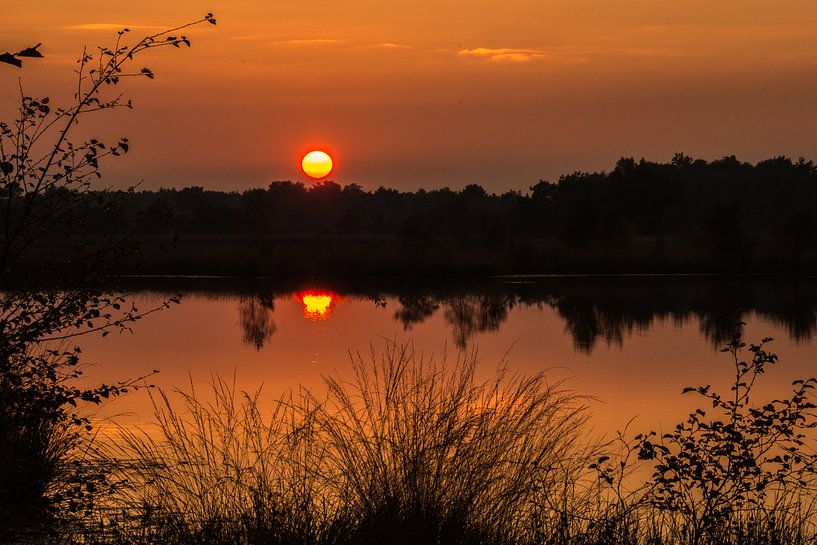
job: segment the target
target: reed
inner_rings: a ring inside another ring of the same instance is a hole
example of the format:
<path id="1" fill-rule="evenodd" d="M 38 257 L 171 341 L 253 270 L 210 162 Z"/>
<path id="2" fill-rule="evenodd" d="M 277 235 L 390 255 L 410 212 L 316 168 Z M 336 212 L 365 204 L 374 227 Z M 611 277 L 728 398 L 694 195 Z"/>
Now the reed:
<path id="1" fill-rule="evenodd" d="M 173 396 L 161 392 L 154 397 L 157 430 L 123 431 L 107 452 L 109 458 L 119 460 L 122 476 L 135 483 L 115 501 L 140 512 L 140 533 L 163 542 L 286 543 L 505 543 L 522 539 L 532 529 L 527 524 L 546 475 L 571 458 L 584 418 L 583 400 L 540 376 L 525 377 L 511 374 L 503 365 L 491 381 L 476 379 L 476 353 L 461 355 L 454 361 L 417 355 L 411 347 L 389 343 L 383 352 L 352 356 L 354 377 L 350 382 L 328 376 L 324 395 L 303 391 L 278 398 L 267 415 L 261 412 L 261 392 L 238 394 L 232 384 L 215 377 L 209 401 L 192 387 Z M 122 531 L 127 521 L 120 520 L 113 525 Z"/>
<path id="2" fill-rule="evenodd" d="M 417 353 L 411 345 L 388 344 L 367 354 L 351 354 L 351 375 L 325 377 L 325 390 L 288 393 L 269 403 L 260 392 L 238 393 L 233 382 L 214 377 L 211 392 L 186 391 L 155 394 L 156 430 L 123 431 L 103 454 L 124 486 L 111 499 L 113 510 L 100 519 L 100 527 L 77 538 L 81 543 L 256 544 L 350 545 L 386 544 L 485 545 L 761 545 L 805 545 L 817 542 L 812 452 L 798 449 L 795 474 L 770 455 L 788 442 L 768 443 L 764 425 L 790 428 L 797 442 L 800 430 L 813 428 L 810 381 L 796 381 L 792 401 L 776 400 L 756 410 L 743 377 L 778 361 L 760 345 L 750 347 L 751 362 L 738 358 L 743 344 L 736 341 L 729 348 L 738 369 L 738 402 L 723 405 L 738 427 L 745 415 L 762 418 L 737 435 L 696 410 L 699 420 L 675 428 L 681 442 L 666 434 L 660 444 L 653 434 L 631 436 L 625 431 L 614 441 L 600 444 L 587 440 L 585 399 L 540 375 L 524 376 L 511 373 L 503 363 L 491 380 L 478 380 L 476 352 L 436 358 Z M 716 510 L 707 503 L 710 477 L 720 467 L 736 494 L 722 495 Z M 705 472 L 683 471 L 668 481 L 672 460 L 694 459 L 703 452 L 713 455 L 700 460 Z M 737 479 L 735 459 L 746 465 L 755 443 L 755 434 L 764 442 L 754 459 L 759 470 Z M 755 484 L 765 474 L 776 476 L 759 488 Z M 701 394 L 709 400 L 719 397 L 705 388 Z"/>
<path id="3" fill-rule="evenodd" d="M 482 383 L 475 379 L 476 353 L 461 356 L 454 364 L 417 355 L 409 346 L 390 345 L 381 353 L 353 357 L 355 379 L 348 384 L 337 378 L 327 380 L 329 396 L 314 416 L 326 444 L 325 473 L 352 527 L 356 543 L 378 543 L 388 540 L 398 543 L 504 543 L 520 539 L 543 473 L 571 455 L 584 415 L 581 399 L 548 382 L 543 374 L 525 377 L 510 374 L 503 365 L 494 379 Z"/>

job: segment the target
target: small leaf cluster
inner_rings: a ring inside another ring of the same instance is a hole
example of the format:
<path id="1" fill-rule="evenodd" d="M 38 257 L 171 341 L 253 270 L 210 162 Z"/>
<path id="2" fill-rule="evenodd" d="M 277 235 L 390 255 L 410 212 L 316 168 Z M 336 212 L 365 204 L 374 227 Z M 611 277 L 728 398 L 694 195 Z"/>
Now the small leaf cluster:
<path id="1" fill-rule="evenodd" d="M 734 381 L 728 395 L 717 394 L 709 385 L 684 389 L 684 393 L 694 393 L 704 399 L 711 408 L 698 408 L 670 432 L 660 436 L 655 432 L 636 436 L 638 457 L 654 464 L 647 500 L 658 509 L 675 513 L 683 518 L 691 530 L 693 542 L 716 529 L 722 531 L 735 516 L 748 509 L 765 509 L 769 497 L 787 490 L 802 490 L 811 485 L 817 470 L 817 461 L 806 445 L 806 432 L 816 426 L 812 393 L 817 379 L 795 380 L 791 396 L 756 406 L 751 401 L 751 394 L 757 378 L 778 361 L 777 356 L 763 348 L 772 339 L 766 338 L 759 344 L 748 345 L 735 338 L 723 351 L 731 355 L 734 368 Z M 751 357 L 745 361 L 741 356 L 745 348 Z"/>

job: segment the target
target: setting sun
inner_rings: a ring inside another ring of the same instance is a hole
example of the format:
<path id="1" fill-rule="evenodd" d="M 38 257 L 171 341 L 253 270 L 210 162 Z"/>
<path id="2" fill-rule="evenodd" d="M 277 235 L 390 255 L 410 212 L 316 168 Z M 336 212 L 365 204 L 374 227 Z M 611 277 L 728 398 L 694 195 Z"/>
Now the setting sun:
<path id="1" fill-rule="evenodd" d="M 332 172 L 333 168 L 333 160 L 326 152 L 320 151 L 311 151 L 304 156 L 301 164 L 303 172 L 310 177 L 314 179 L 319 179 L 324 178 Z"/>

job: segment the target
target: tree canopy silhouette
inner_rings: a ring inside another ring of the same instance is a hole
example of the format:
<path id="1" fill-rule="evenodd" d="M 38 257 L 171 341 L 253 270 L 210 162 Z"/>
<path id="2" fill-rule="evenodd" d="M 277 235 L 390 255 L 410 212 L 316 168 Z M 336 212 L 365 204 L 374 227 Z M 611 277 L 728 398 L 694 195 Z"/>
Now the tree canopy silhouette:
<path id="1" fill-rule="evenodd" d="M 210 245 L 229 244 L 222 237 L 268 238 L 265 254 L 275 255 L 277 242 L 287 237 L 335 240 L 334 247 L 324 250 L 304 244 L 303 258 L 346 249 L 347 262 L 355 247 L 336 240 L 382 241 L 380 248 L 373 243 L 365 253 L 381 255 L 381 264 L 389 260 L 387 249 L 403 260 L 383 272 L 409 274 L 424 264 L 440 273 L 629 272 L 788 272 L 817 270 L 817 168 L 811 160 L 777 157 L 750 165 L 731 156 L 709 162 L 678 154 L 668 163 L 622 158 L 610 172 L 573 172 L 554 182 L 542 180 L 525 192 L 490 193 L 475 183 L 457 191 L 446 188 L 405 192 L 382 187 L 369 191 L 356 184 L 341 185 L 331 181 L 310 185 L 288 181 L 274 181 L 265 188 L 228 192 L 208 190 L 203 187 L 95 194 L 88 198 L 116 196 L 117 205 L 83 228 L 90 234 L 107 231 L 113 223 L 138 224 L 141 234 L 153 236 L 208 237 Z M 380 272 L 375 263 L 353 263 L 346 269 L 338 268 L 340 257 L 324 269 L 294 270 L 285 263 L 264 263 L 249 271 L 256 274 L 356 274 Z M 197 255 L 184 255 L 191 270 L 151 270 L 158 273 L 237 273 L 232 271 L 196 270 Z M 242 262 L 249 263 L 252 257 L 244 252 Z M 471 247 L 474 258 L 463 254 Z"/>

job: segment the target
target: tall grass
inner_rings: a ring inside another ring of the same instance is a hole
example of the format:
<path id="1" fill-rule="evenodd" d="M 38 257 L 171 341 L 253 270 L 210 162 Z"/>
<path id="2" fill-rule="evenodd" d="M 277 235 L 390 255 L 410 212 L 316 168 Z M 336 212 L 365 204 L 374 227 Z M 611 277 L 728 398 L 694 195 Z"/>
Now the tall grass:
<path id="1" fill-rule="evenodd" d="M 337 378 L 327 380 L 329 396 L 314 415 L 325 449 L 323 473 L 329 478 L 327 482 L 351 527 L 357 543 L 403 542 L 408 543 L 486 543 L 515 541 L 525 531 L 518 522 L 526 520 L 543 471 L 568 457 L 583 417 L 580 399 L 547 382 L 543 375 L 524 377 L 511 375 L 502 367 L 492 381 L 478 382 L 475 378 L 476 354 L 461 357 L 454 365 L 416 355 L 409 347 L 391 345 L 380 355 L 373 352 L 368 360 L 357 357 L 353 360 L 355 379 L 348 384 Z"/>
<path id="2" fill-rule="evenodd" d="M 231 384 L 215 378 L 209 402 L 192 388 L 180 393 L 181 407 L 165 392 L 154 398 L 158 432 L 123 432 L 110 453 L 120 460 L 132 460 L 124 472 L 135 485 L 119 500 L 142 510 L 141 533 L 164 542 L 283 543 L 504 543 L 521 540 L 533 530 L 528 523 L 548 473 L 567 466 L 584 419 L 582 399 L 547 381 L 544 375 L 520 377 L 501 367 L 491 381 L 476 379 L 476 354 L 461 355 L 454 361 L 424 357 L 408 346 L 389 344 L 383 352 L 352 357 L 354 376 L 348 383 L 339 377 L 327 377 L 325 394 L 303 391 L 277 399 L 267 416 L 262 415 L 260 394 L 237 394 Z"/>
<path id="3" fill-rule="evenodd" d="M 129 460 L 129 464 L 119 464 L 122 476 L 134 482 L 115 503 L 136 508 L 142 518 L 135 522 L 144 536 L 165 542 L 262 543 L 315 543 L 324 541 L 322 534 L 330 525 L 330 510 L 318 492 L 319 480 L 314 470 L 320 452 L 312 426 L 309 406 L 294 403 L 290 397 L 275 401 L 270 414 L 265 417 L 260 408 L 260 390 L 253 395 L 236 393 L 233 383 L 215 377 L 209 402 L 191 386 L 188 392 L 177 391 L 182 407 L 176 406 L 167 393 L 161 392 L 154 400 L 157 430 L 125 431 L 111 446 L 108 454 L 119 460 Z"/>
<path id="4" fill-rule="evenodd" d="M 755 501 L 734 500 L 726 518 L 712 518 L 701 532 L 701 521 L 678 509 L 670 509 L 657 491 L 662 478 L 648 459 L 647 436 L 622 436 L 615 442 L 599 445 L 586 438 L 584 399 L 547 380 L 544 375 L 520 376 L 501 365 L 491 380 L 478 380 L 476 352 L 440 359 L 415 353 L 410 345 L 389 344 L 364 356 L 353 354 L 351 375 L 327 377 L 322 393 L 303 390 L 277 398 L 269 408 L 261 393 L 237 393 L 233 383 L 215 377 L 208 393 L 193 389 L 155 395 L 156 430 L 124 431 L 106 454 L 126 485 L 111 502 L 119 511 L 105 517 L 102 531 L 84 536 L 85 543 L 364 545 L 372 544 L 499 545 L 741 545 L 817 543 L 814 481 L 772 480 Z M 693 490 L 707 475 L 681 474 L 687 501 L 699 507 L 707 500 Z M 683 444 L 678 456 L 694 452 L 703 445 Z M 706 443 L 719 456 L 724 456 L 718 445 Z M 758 352 L 768 363 L 777 357 Z"/>

